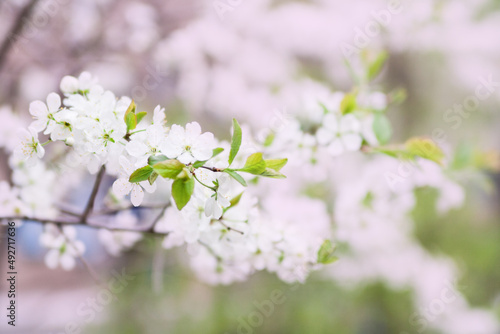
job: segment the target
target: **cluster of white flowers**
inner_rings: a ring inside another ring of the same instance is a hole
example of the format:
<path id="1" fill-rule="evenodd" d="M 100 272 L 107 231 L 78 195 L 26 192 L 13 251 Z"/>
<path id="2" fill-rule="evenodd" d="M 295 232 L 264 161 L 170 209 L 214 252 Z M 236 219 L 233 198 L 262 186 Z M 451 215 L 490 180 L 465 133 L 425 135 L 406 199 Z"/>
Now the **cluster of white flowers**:
<path id="1" fill-rule="evenodd" d="M 76 239 L 76 229 L 72 226 L 65 226 L 60 228 L 53 224 L 46 224 L 43 232 L 40 237 L 40 241 L 41 245 L 49 249 L 45 257 L 46 266 L 52 269 L 59 267 L 63 268 L 65 270 L 70 270 L 74 268 L 76 264 L 75 258 L 82 255 L 85 251 L 85 247 L 84 243 Z"/>
<path id="2" fill-rule="evenodd" d="M 52 218 L 65 214 L 53 207 L 53 200 L 69 189 L 67 184 L 57 191 L 51 189 L 55 179 L 55 172 L 47 168 L 44 160 L 61 146 L 66 160 L 61 159 L 49 165 L 56 169 L 61 169 L 61 163 L 76 168 L 85 166 L 92 175 L 99 170 L 116 179 L 108 193 L 109 202 L 119 203 L 118 208 L 126 207 L 125 201 L 128 195 L 133 206 L 165 202 L 166 208 L 151 231 L 166 235 L 163 244 L 166 249 L 186 245 L 191 254 L 190 263 L 200 278 L 213 283 L 228 283 L 244 279 L 257 270 L 269 270 L 287 282 L 304 281 L 310 271 L 321 266 L 317 255 L 324 241 L 330 237 L 329 220 L 321 202 L 303 198 L 306 203 L 297 205 L 316 205 L 321 213 L 313 229 L 302 224 L 306 217 L 276 214 L 273 204 L 274 198 L 286 198 L 286 193 L 271 195 L 264 202 L 260 202 L 262 196 L 253 186 L 258 177 L 285 178 L 279 171 L 287 163 L 286 159 L 264 159 L 247 130 L 242 131 L 238 123 L 233 121 L 233 138 L 231 142 L 219 141 L 209 132 L 202 132 L 201 126 L 195 122 L 188 123 L 185 127 L 175 124 L 167 126 L 165 110 L 158 105 L 148 118 L 147 112 L 136 112 L 136 104 L 128 97 L 116 98 L 113 93 L 104 90 L 89 73 L 84 72 L 77 78 L 68 76 L 63 78 L 60 87 L 65 96 L 63 100 L 55 93 L 49 93 L 46 103 L 36 101 L 30 104 L 30 113 L 34 119 L 17 147 L 13 158 L 14 182 L 19 182 L 20 203 L 29 207 L 33 212 L 7 212 L 11 216 L 16 214 L 34 217 Z M 74 258 L 81 255 L 84 250 L 83 244 L 77 240 L 73 225 L 62 228 L 48 223 L 41 237 L 41 244 L 50 249 L 45 261 L 50 268 L 61 267 L 68 269 L 74 268 Z M 97 235 L 109 253 L 115 256 L 130 248 L 142 238 L 137 217 L 129 210 L 124 210 L 106 222 L 119 230 L 102 228 Z M 71 183 L 86 182 L 84 178 L 78 177 Z M 59 181 L 75 175 L 58 175 Z M 39 139 L 44 136 L 49 138 L 42 144 Z M 46 213 L 35 205 L 46 207 Z M 23 198 L 23 187 L 28 188 Z M 66 144 L 57 146 L 56 141 Z M 39 191 L 49 192 L 41 195 Z M 264 154 L 270 157 L 278 155 Z"/>

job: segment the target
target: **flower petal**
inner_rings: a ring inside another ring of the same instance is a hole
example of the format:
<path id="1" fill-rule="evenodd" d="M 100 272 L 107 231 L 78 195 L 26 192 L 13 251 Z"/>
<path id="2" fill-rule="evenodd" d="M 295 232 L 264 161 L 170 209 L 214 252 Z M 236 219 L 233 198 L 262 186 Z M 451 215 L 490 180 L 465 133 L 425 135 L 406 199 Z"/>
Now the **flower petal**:
<path id="1" fill-rule="evenodd" d="M 132 188 L 131 196 L 130 196 L 132 204 L 136 207 L 138 206 L 142 203 L 144 196 L 144 192 L 141 186 L 137 184 L 134 184 Z"/>
<path id="2" fill-rule="evenodd" d="M 120 196 L 124 196 L 130 193 L 131 190 L 133 185 L 126 179 L 122 178 L 116 180 L 113 184 L 113 190 L 116 194 Z"/>

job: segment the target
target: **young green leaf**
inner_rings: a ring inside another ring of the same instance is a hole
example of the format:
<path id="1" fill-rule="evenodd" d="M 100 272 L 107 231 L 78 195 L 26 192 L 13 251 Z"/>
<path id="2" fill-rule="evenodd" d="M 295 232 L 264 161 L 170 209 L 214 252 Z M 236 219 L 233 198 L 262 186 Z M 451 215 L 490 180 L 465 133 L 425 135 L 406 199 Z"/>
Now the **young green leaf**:
<path id="1" fill-rule="evenodd" d="M 266 162 L 263 160 L 261 151 L 253 154 L 248 157 L 245 164 L 243 168 L 239 169 L 236 169 L 239 171 L 246 172 L 251 174 L 258 175 L 265 171 L 266 167 Z"/>
<path id="2" fill-rule="evenodd" d="M 124 116 L 124 120 L 126 124 L 127 128 L 127 132 L 131 132 L 130 131 L 135 129 L 137 125 L 137 118 L 135 114 L 136 106 L 134 101 L 132 100 Z"/>
<path id="3" fill-rule="evenodd" d="M 385 115 L 377 113 L 374 118 L 373 125 L 373 130 L 376 137 L 379 143 L 382 145 L 386 144 L 390 139 L 392 135 L 392 128 L 390 123 L 388 119 Z"/>
<path id="4" fill-rule="evenodd" d="M 241 198 L 243 194 L 243 192 L 240 193 L 240 194 L 234 197 L 230 200 L 230 207 L 234 207 L 235 206 L 239 203 Z"/>
<path id="5" fill-rule="evenodd" d="M 141 182 L 147 180 L 153 171 L 153 168 L 148 165 L 143 167 L 136 170 L 130 175 L 129 180 L 130 183 L 136 183 Z"/>
<path id="6" fill-rule="evenodd" d="M 259 174 L 260 176 L 272 178 L 278 179 L 282 179 L 286 178 L 286 176 L 278 171 L 275 170 L 270 168 L 266 168 L 261 174 Z"/>
<path id="7" fill-rule="evenodd" d="M 267 159 L 269 160 L 265 160 L 266 166 L 266 167 L 278 172 L 287 164 L 288 160 L 289 159 Z"/>
<path id="8" fill-rule="evenodd" d="M 154 156 L 150 156 L 148 159 L 148 163 L 151 167 L 152 166 L 159 162 L 164 161 L 169 159 L 164 155 L 156 155 Z"/>
<path id="9" fill-rule="evenodd" d="M 353 93 L 350 93 L 346 94 L 341 102 L 340 108 L 342 115 L 350 113 L 355 110 L 356 104 L 356 97 Z"/>
<path id="10" fill-rule="evenodd" d="M 187 177 L 185 178 L 180 178 L 175 180 L 172 185 L 172 197 L 173 197 L 177 207 L 181 211 L 189 201 L 193 193 L 195 184 L 193 177 Z"/>
<path id="11" fill-rule="evenodd" d="M 158 176 L 158 173 L 157 173 L 153 171 L 150 175 L 148 179 L 148 180 L 151 186 L 152 184 L 153 186 L 153 184 L 156 180 Z"/>
<path id="12" fill-rule="evenodd" d="M 135 114 L 133 113 L 129 113 L 125 115 L 125 121 L 127 128 L 127 132 L 129 132 L 135 129 L 137 125 L 137 119 Z"/>
<path id="13" fill-rule="evenodd" d="M 153 165 L 153 167 L 154 171 L 164 178 L 168 178 L 175 179 L 181 172 L 184 169 L 185 165 L 179 161 L 175 159 L 170 159 L 172 160 L 167 160 L 159 162 Z"/>
<path id="14" fill-rule="evenodd" d="M 242 132 L 241 128 L 236 119 L 233 119 L 233 133 L 231 145 L 231 148 L 228 161 L 228 162 L 230 166 L 238 152 L 241 145 L 242 139 Z"/>
<path id="15" fill-rule="evenodd" d="M 140 123 L 143 118 L 147 115 L 147 112 L 143 111 L 136 114 L 136 120 L 137 124 Z"/>
<path id="16" fill-rule="evenodd" d="M 321 246 L 318 252 L 317 257 L 317 262 L 320 263 L 325 264 L 329 264 L 334 262 L 339 259 L 334 255 L 335 248 L 330 240 L 325 240 Z"/>
<path id="17" fill-rule="evenodd" d="M 412 138 L 408 140 L 405 144 L 406 150 L 407 148 L 408 153 L 414 156 L 418 156 L 435 162 L 438 164 L 442 165 L 445 156 L 442 150 L 437 146 L 433 140 L 425 138 L 420 138 Z"/>
<path id="18" fill-rule="evenodd" d="M 247 184 L 243 177 L 239 174 L 233 170 L 229 169 L 225 169 L 224 172 L 225 172 L 241 184 L 246 187 L 247 185 Z"/>
<path id="19" fill-rule="evenodd" d="M 388 55 L 386 51 L 379 53 L 377 57 L 369 66 L 367 75 L 367 79 L 370 81 L 376 77 L 380 72 L 388 57 Z"/>

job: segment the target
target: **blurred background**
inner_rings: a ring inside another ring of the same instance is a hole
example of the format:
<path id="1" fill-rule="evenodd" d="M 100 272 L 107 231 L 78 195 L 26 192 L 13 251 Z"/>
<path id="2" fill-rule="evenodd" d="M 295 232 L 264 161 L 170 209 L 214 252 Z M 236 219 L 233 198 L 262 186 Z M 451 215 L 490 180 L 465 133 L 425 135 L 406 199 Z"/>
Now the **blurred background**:
<path id="1" fill-rule="evenodd" d="M 500 2 L 496 0 L 343 1 L 331 0 L 166 0 L 162 1 L 94 0 L 4 0 L 0 2 L 0 106 L 29 120 L 28 105 L 33 100 L 44 100 L 47 94 L 57 90 L 61 77 L 87 71 L 98 77 L 101 85 L 119 95 L 130 95 L 143 109 L 151 110 L 158 104 L 166 107 L 168 119 L 175 122 L 200 121 L 205 129 L 226 139 L 233 116 L 255 129 L 267 125 L 286 104 L 274 92 L 303 78 L 312 78 L 335 90 L 349 91 L 354 83 L 343 58 L 358 55 L 353 50 L 386 50 L 390 56 L 376 84 L 383 92 L 404 89 L 408 99 L 388 111 L 394 130 L 394 143 L 416 135 L 431 135 L 437 128 L 445 132 L 447 148 L 466 144 L 482 151 L 500 150 Z M 337 266 L 312 274 L 304 285 L 287 285 L 268 273 L 257 273 L 249 281 L 228 286 L 210 286 L 198 281 L 182 261 L 185 251 L 162 251 L 161 241 L 149 236 L 120 258 L 109 257 L 95 239 L 95 230 L 79 228 L 79 236 L 88 245 L 85 257 L 100 275 L 109 279 L 124 271 L 129 275 L 124 288 L 109 299 L 81 265 L 72 272 L 47 269 L 43 263 L 44 252 L 37 241 L 42 227 L 28 223 L 18 229 L 19 298 L 18 327 L 12 330 L 2 319 L 1 333 L 317 333 L 442 333 L 428 325 L 433 319 L 418 317 L 425 310 L 414 303 L 415 290 L 408 286 L 393 286 L 381 276 L 352 284 L 331 274 Z M 414 222 L 414 239 L 431 255 L 452 258 L 459 274 L 458 286 L 472 308 L 487 309 L 500 318 L 500 177 L 490 172 L 487 179 L 466 184 L 466 204 L 441 216 L 436 209 L 436 195 L 431 188 L 417 192 L 417 205 L 410 215 Z M 492 94 L 458 119 L 450 120 L 448 110 L 466 101 L 485 80 L 491 82 Z M 10 178 L 6 153 L 0 155 L 0 180 Z M 8 122 L 0 126 L 2 140 L 9 136 Z M 476 332 L 461 328 L 449 333 L 487 333 L 486 323 L 483 331 Z M 6 299 L 4 278 L 0 283 L 2 308 Z M 2 269 L 5 273 L 5 247 L 1 247 Z M 481 327 L 481 315 L 472 320 Z M 403 270 L 401 264 L 393 266 L 392 271 Z M 266 302 L 279 295 L 279 302 Z"/>

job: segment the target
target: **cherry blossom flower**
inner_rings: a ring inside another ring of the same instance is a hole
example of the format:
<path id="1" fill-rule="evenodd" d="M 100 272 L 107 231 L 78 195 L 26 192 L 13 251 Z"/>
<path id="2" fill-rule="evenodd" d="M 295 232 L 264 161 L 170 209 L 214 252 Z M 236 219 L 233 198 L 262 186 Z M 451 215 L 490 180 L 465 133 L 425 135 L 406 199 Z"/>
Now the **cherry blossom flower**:
<path id="1" fill-rule="evenodd" d="M 144 181 L 137 183 L 130 183 L 129 180 L 130 175 L 134 172 L 134 165 L 126 158 L 121 155 L 119 159 L 122 170 L 120 173 L 120 177 L 113 183 L 113 190 L 116 194 L 120 196 L 124 196 L 130 194 L 130 198 L 133 205 L 137 207 L 142 203 L 144 196 L 144 190 L 152 194 L 156 189 L 156 182 L 152 186 L 148 181 Z"/>
<path id="2" fill-rule="evenodd" d="M 202 134 L 200 125 L 197 122 L 187 123 L 185 129 L 177 124 L 172 126 L 165 142 L 161 146 L 161 150 L 168 158 L 175 158 L 185 164 L 193 163 L 198 160 L 201 161 L 209 159 L 212 156 L 213 150 L 216 146 L 213 134 L 209 132 L 206 132 Z"/>
<path id="3" fill-rule="evenodd" d="M 72 226 L 64 226 L 61 232 L 57 226 L 53 224 L 46 224 L 44 232 L 40 237 L 40 243 L 45 247 L 50 249 L 45 257 L 45 264 L 51 269 L 55 269 L 59 266 L 65 270 L 70 270 L 74 268 L 75 264 L 75 257 L 79 256 L 84 253 L 85 249 L 84 243 L 76 239 L 76 229 Z"/>
<path id="4" fill-rule="evenodd" d="M 45 155 L 45 150 L 38 140 L 38 135 L 37 131 L 33 128 L 29 126 L 28 130 L 22 128 L 19 133 L 20 142 L 14 151 L 14 156 L 19 160 L 23 160 L 30 165 L 36 163 L 36 158 L 41 158 Z"/>
<path id="5" fill-rule="evenodd" d="M 54 119 L 54 115 L 58 112 L 61 106 L 61 100 L 59 95 L 55 93 L 50 93 L 47 97 L 47 105 L 41 101 L 35 101 L 31 103 L 29 107 L 29 111 L 35 120 L 29 125 L 38 132 L 45 130 L 49 126 L 55 124 L 56 120 Z"/>
<path id="6" fill-rule="evenodd" d="M 332 114 L 329 114 L 325 116 L 322 127 L 317 131 L 316 136 L 319 144 L 324 145 L 328 145 L 327 149 L 330 154 L 337 156 L 346 151 L 355 151 L 360 149 L 362 142 L 362 138 L 360 134 L 361 128 L 361 124 L 355 116 L 351 114 L 339 117 Z"/>

